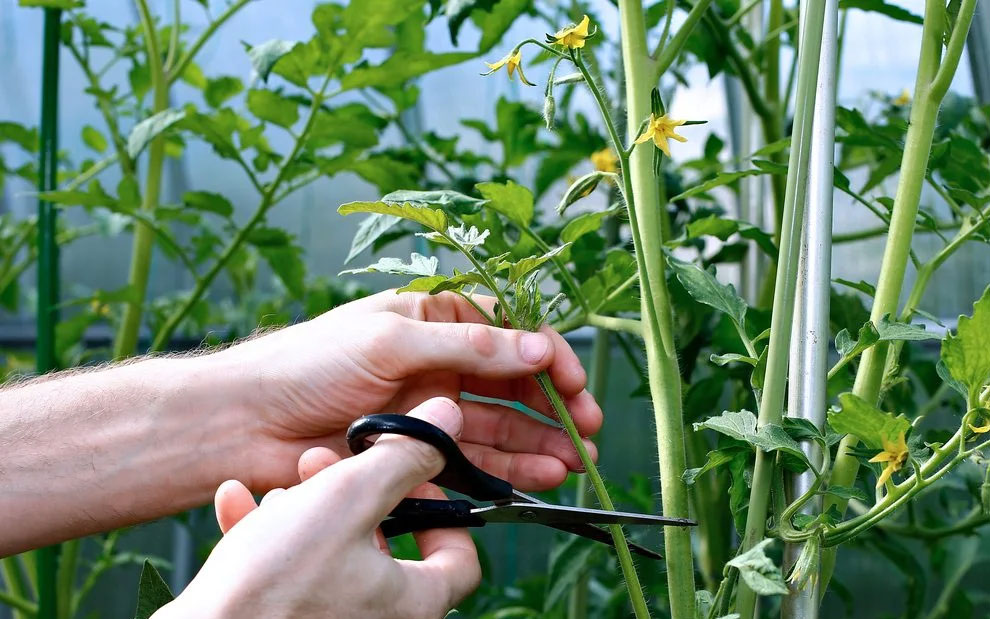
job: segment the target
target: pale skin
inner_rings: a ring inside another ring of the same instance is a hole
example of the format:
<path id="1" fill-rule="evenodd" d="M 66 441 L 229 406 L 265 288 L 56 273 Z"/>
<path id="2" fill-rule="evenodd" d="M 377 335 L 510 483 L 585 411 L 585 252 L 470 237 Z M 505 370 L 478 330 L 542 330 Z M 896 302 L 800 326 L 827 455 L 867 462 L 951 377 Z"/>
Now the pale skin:
<path id="1" fill-rule="evenodd" d="M 219 352 L 188 357 L 150 359 L 97 371 L 55 376 L 0 390 L 0 556 L 169 515 L 216 499 L 218 521 L 226 535 L 195 580 L 161 616 L 242 616 L 246 608 L 265 616 L 440 617 L 475 587 L 480 576 L 474 548 L 466 531 L 438 530 L 418 535 L 423 562 L 401 562 L 383 554 L 374 532 L 383 515 L 404 495 L 439 496 L 435 486 L 420 486 L 444 465 L 437 451 L 404 437 L 389 437 L 362 455 L 338 461 L 349 454 L 342 436 L 355 417 L 378 412 L 411 413 L 436 423 L 458 438 L 461 449 L 472 461 L 524 491 L 557 487 L 580 463 L 565 433 L 508 407 L 464 398 L 462 393 L 520 402 L 546 415 L 551 412 L 532 375 L 547 368 L 583 436 L 594 434 L 603 422 L 600 407 L 585 389 L 586 377 L 577 357 L 560 335 L 547 328 L 536 334 L 490 327 L 465 300 L 452 294 L 432 296 L 386 292 L 345 305 L 311 321 L 246 341 Z M 269 494 L 257 510 L 251 494 Z M 478 303 L 489 310 L 495 301 L 477 296 Z"/>

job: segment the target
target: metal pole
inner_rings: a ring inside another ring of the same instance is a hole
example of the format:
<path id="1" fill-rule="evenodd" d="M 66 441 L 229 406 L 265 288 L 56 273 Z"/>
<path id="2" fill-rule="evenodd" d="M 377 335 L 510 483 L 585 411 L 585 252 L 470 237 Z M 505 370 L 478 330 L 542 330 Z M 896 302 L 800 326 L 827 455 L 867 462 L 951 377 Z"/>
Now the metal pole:
<path id="1" fill-rule="evenodd" d="M 59 284 L 58 247 L 56 241 L 56 210 L 50 202 L 40 200 L 38 207 L 38 281 L 36 367 L 39 375 L 56 369 L 57 363 L 55 352 L 55 331 L 58 320 Z M 44 8 L 43 65 L 41 103 L 39 173 L 38 190 L 43 191 L 54 190 L 56 185 L 58 141 L 57 128 L 61 10 Z M 38 619 L 53 619 L 56 615 L 56 572 L 59 549 L 57 545 L 37 550 L 36 560 L 37 572 Z"/>
<path id="2" fill-rule="evenodd" d="M 976 10 L 967 39 L 967 48 L 974 88 L 974 92 L 978 101 L 982 104 L 990 103 L 990 10 L 985 2 L 977 5 Z"/>
<path id="3" fill-rule="evenodd" d="M 829 333 L 829 307 L 833 194 L 833 171 L 837 69 L 836 65 L 838 8 L 837 0 L 826 0 L 819 73 L 812 131 L 806 217 L 802 233 L 794 318 L 795 328 L 790 350 L 790 378 L 788 400 L 789 416 L 807 419 L 819 427 L 823 426 L 826 406 L 826 382 Z M 803 589 L 795 589 L 782 600 L 781 616 L 790 619 L 814 619 L 818 617 L 817 578 L 812 578 Z M 808 490 L 813 480 L 813 472 L 793 476 L 789 481 L 790 497 L 797 497 Z M 788 545 L 785 554 L 785 565 L 789 567 L 795 564 L 801 545 Z M 804 448 L 812 462 L 820 463 L 821 455 L 814 443 L 805 443 Z M 820 501 L 810 501 L 808 508 L 814 510 L 820 509 Z"/>

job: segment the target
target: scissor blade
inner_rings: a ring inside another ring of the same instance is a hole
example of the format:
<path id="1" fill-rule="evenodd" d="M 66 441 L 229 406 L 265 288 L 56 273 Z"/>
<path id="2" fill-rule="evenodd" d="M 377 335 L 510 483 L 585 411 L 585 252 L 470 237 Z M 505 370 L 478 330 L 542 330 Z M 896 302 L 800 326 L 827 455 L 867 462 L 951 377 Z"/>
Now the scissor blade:
<path id="1" fill-rule="evenodd" d="M 651 515 L 573 507 L 541 503 L 528 503 L 512 502 L 477 508 L 471 512 L 487 522 L 510 523 L 532 523 L 550 526 L 565 525 L 598 524 L 649 525 L 658 526 L 693 526 L 697 523 L 687 519 L 673 518 Z"/>
<path id="2" fill-rule="evenodd" d="M 594 525 L 586 524 L 579 524 L 575 525 L 550 525 L 552 528 L 584 537 L 588 539 L 614 547 L 614 543 L 610 532 Z M 632 552 L 645 557 L 657 560 L 662 560 L 663 556 L 658 553 L 638 544 L 627 541 L 627 544 Z"/>

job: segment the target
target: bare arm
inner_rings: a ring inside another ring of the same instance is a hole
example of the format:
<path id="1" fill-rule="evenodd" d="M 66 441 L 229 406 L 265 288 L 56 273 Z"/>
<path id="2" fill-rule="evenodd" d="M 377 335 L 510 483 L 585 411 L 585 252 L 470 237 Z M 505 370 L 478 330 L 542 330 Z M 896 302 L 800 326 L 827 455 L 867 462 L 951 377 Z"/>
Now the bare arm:
<path id="1" fill-rule="evenodd" d="M 210 356 L 148 360 L 97 371 L 69 373 L 2 389 L 0 397 L 0 557 L 73 537 L 137 523 L 206 503 L 219 483 L 245 470 L 244 461 L 250 457 L 250 438 L 222 381 L 235 374 L 224 370 L 221 356 Z"/>

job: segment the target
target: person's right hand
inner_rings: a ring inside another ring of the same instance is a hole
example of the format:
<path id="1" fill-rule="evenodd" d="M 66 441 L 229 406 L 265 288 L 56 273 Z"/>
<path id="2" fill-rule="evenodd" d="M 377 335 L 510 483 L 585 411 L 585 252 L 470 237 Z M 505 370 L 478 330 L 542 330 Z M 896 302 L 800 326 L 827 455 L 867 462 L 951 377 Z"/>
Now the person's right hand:
<path id="1" fill-rule="evenodd" d="M 177 599 L 157 612 L 154 619 L 177 617 L 356 618 L 440 618 L 478 586 L 481 576 L 477 553 L 469 534 L 463 529 L 436 529 L 415 534 L 422 561 L 393 560 L 376 531 L 379 524 L 401 499 L 411 493 L 428 498 L 445 498 L 434 485 L 419 486 L 443 470 L 444 461 L 439 452 L 425 443 L 406 437 L 386 434 L 364 453 L 342 461 L 326 447 L 311 448 L 299 460 L 300 485 L 270 492 L 258 507 L 244 484 L 227 481 L 216 492 L 217 517 L 225 534 L 193 581 Z M 408 414 L 435 424 L 456 439 L 464 423 L 460 408 L 447 398 L 431 398 Z"/>

